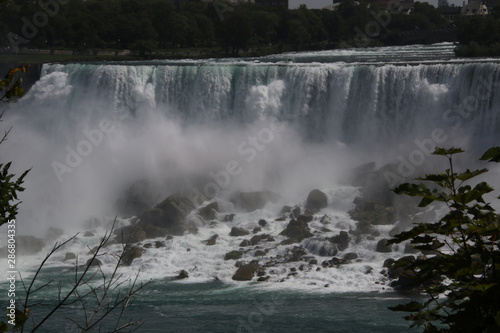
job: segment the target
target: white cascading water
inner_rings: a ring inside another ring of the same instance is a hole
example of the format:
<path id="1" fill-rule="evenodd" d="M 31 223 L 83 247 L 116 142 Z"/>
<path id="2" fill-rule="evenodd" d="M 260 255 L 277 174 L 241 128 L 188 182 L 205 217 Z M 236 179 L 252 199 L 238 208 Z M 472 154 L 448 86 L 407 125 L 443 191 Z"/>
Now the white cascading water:
<path id="1" fill-rule="evenodd" d="M 444 61 L 387 63 L 376 61 L 324 63 L 321 53 L 304 56 L 293 54 L 256 60 L 157 61 L 137 63 L 63 64 L 44 64 L 40 79 L 21 101 L 8 110 L 4 124 L 14 126 L 7 142 L 1 145 L 3 158 L 14 161 L 13 166 L 17 172 L 33 167 L 25 183 L 26 189 L 18 218 L 19 232 L 43 236 L 43 230 L 52 225 L 63 228 L 68 234 L 84 229 L 83 222 L 93 216 L 110 219 L 115 213 L 113 204 L 131 184 L 145 178 L 151 185 L 149 199 L 152 206 L 173 192 L 198 185 L 201 190 L 211 176 L 226 169 L 230 161 L 236 161 L 242 170 L 219 188 L 221 217 L 226 213 L 237 213 L 235 220 L 229 224 L 200 228 L 199 234 L 175 238 L 165 249 L 154 249 L 133 264 L 141 267 L 146 278 L 171 276 L 183 268 L 191 271 L 190 281 L 205 281 L 216 277 L 229 282 L 234 271 L 233 262 L 221 260 L 225 253 L 235 248 L 241 239 L 228 236 L 232 225 L 252 230 L 259 219 L 274 220 L 283 205 L 303 205 L 309 191 L 317 187 L 328 195 L 330 204 L 324 212 L 332 218 L 330 237 L 356 225 L 347 213 L 360 190 L 345 183 L 346 172 L 361 163 L 376 161 L 379 166 L 398 161 L 398 156 L 406 157 L 417 148 L 415 141 L 428 142 L 436 129 L 441 129 L 442 146 L 460 146 L 478 155 L 497 143 L 500 135 L 500 63 L 492 61 L 470 63 Z M 296 276 L 296 286 L 321 286 L 327 283 L 337 285 L 339 290 L 368 290 L 381 288 L 378 273 L 387 254 L 375 253 L 376 239 L 349 246 L 348 252 L 357 252 L 361 260 L 338 270 L 302 273 Z M 233 205 L 224 200 L 225 194 L 235 190 L 252 191 L 265 188 L 273 190 L 284 196 L 281 201 L 251 213 L 235 212 Z M 287 221 L 269 223 L 265 232 L 276 235 L 288 225 Z M 69 250 L 79 252 L 97 238 L 75 241 Z M 201 241 L 216 233 L 219 237 L 216 245 L 208 249 Z M 283 255 L 287 248 L 278 245 L 268 255 Z M 379 226 L 382 236 L 387 235 L 390 226 Z M 311 226 L 322 227 L 317 220 Z"/>

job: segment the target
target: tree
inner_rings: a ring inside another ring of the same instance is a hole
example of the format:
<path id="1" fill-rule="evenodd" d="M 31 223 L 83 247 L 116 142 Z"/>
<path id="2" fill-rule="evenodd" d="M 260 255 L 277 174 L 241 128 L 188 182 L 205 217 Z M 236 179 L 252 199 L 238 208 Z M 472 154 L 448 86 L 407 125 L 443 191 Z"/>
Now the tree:
<path id="1" fill-rule="evenodd" d="M 404 318 L 413 322 L 412 326 L 423 326 L 425 332 L 499 332 L 500 325 L 500 217 L 486 200 L 482 197 L 494 189 L 485 182 L 480 182 L 474 186 L 466 184 L 471 179 L 487 172 L 487 169 L 483 169 L 458 173 L 454 171 L 452 156 L 464 151 L 457 148 L 446 149 L 436 148 L 434 155 L 448 157 L 449 167 L 444 173 L 430 174 L 417 179 L 433 183 L 433 187 L 428 187 L 424 184 L 402 184 L 395 189 L 396 193 L 422 198 L 418 207 L 425 207 L 434 202 L 444 203 L 449 209 L 448 213 L 437 222 L 418 224 L 409 231 L 398 234 L 389 243 L 399 243 L 409 240 L 413 248 L 433 253 L 427 257 L 420 257 L 411 263 L 402 263 L 403 267 L 413 273 L 411 277 L 425 292 L 429 298 L 424 302 L 413 301 L 389 309 L 396 311 L 412 312 Z M 500 162 L 500 146 L 488 150 L 480 159 L 492 162 Z"/>
<path id="2" fill-rule="evenodd" d="M 26 170 L 19 178 L 15 179 L 15 175 L 10 173 L 9 170 L 11 162 L 5 164 L 0 162 L 0 226 L 15 218 L 17 214 L 19 202 L 15 203 L 14 202 L 18 201 L 18 192 L 22 192 L 24 189 L 22 185 L 25 177 L 30 170 Z M 21 86 L 22 80 L 22 76 L 29 68 L 29 66 L 25 66 L 11 69 L 4 79 L 0 80 L 0 101 L 5 103 L 10 102 L 14 102 L 24 95 L 24 91 Z M 11 130 L 10 128 L 5 131 L 3 136 L 0 140 L 0 144 L 7 140 L 7 137 Z M 0 114 L 0 123 L 4 114 L 4 109 Z"/>

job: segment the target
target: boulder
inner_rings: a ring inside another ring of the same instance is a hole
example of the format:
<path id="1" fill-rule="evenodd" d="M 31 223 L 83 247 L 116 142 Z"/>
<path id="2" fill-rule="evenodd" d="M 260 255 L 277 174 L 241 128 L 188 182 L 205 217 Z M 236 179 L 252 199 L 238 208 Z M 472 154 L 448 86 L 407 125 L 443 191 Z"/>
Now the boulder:
<path id="1" fill-rule="evenodd" d="M 186 270 L 182 270 L 179 274 L 180 275 L 178 275 L 174 278 L 178 280 L 180 279 L 184 279 L 188 278 L 189 274 Z"/>
<path id="2" fill-rule="evenodd" d="M 256 257 L 261 256 L 265 256 L 266 254 L 266 252 L 262 250 L 257 250 L 256 252 L 255 250 L 254 256 Z"/>
<path id="3" fill-rule="evenodd" d="M 241 265 L 243 266 L 239 267 L 235 274 L 233 275 L 232 279 L 236 281 L 249 281 L 253 278 L 255 273 L 259 268 L 260 267 L 258 263 L 248 263 L 250 264 Z"/>
<path id="4" fill-rule="evenodd" d="M 241 247 L 246 247 L 251 245 L 250 241 L 248 240 L 244 240 L 238 245 Z"/>
<path id="5" fill-rule="evenodd" d="M 302 221 L 307 223 L 312 221 L 313 220 L 313 216 L 311 215 L 299 215 L 297 218 L 297 220 Z"/>
<path id="6" fill-rule="evenodd" d="M 280 199 L 280 195 L 272 191 L 264 190 L 265 191 L 249 192 L 237 192 L 231 196 L 230 200 L 234 205 L 240 209 L 250 212 L 258 209 L 262 209 L 268 202 L 276 203 Z"/>
<path id="7" fill-rule="evenodd" d="M 262 219 L 258 221 L 259 226 L 261 227 L 265 227 L 267 224 L 266 220 Z"/>
<path id="8" fill-rule="evenodd" d="M 232 251 L 225 254 L 224 260 L 236 260 L 241 258 L 243 254 L 243 252 L 241 251 Z"/>
<path id="9" fill-rule="evenodd" d="M 307 254 L 307 251 L 301 246 L 294 246 L 290 251 L 288 254 L 288 261 L 292 262 L 299 261 L 302 257 L 303 256 Z"/>
<path id="10" fill-rule="evenodd" d="M 142 257 L 142 253 L 141 249 L 135 246 L 133 246 L 125 249 L 125 250 L 122 257 L 122 265 L 126 266 L 130 266 L 132 263 L 134 259 Z"/>
<path id="11" fill-rule="evenodd" d="M 307 222 L 298 220 L 291 220 L 287 226 L 280 234 L 281 235 L 287 236 L 292 242 L 299 242 L 306 238 L 312 237 L 313 235 L 310 231 Z"/>
<path id="12" fill-rule="evenodd" d="M 218 234 L 216 234 L 212 236 L 206 241 L 206 245 L 211 246 L 216 244 L 216 239 L 218 238 Z"/>
<path id="13" fill-rule="evenodd" d="M 182 235 L 188 228 L 186 217 L 195 207 L 191 200 L 178 194 L 175 194 L 168 197 L 154 208 L 139 214 L 139 218 L 142 222 L 160 227 L 166 229 L 169 234 L 176 235 Z"/>
<path id="14" fill-rule="evenodd" d="M 213 202 L 199 209 L 199 215 L 203 217 L 203 219 L 207 221 L 210 220 L 214 220 L 217 218 L 217 214 L 219 210 L 219 207 L 217 202 Z"/>
<path id="15" fill-rule="evenodd" d="M 384 239 L 386 238 L 382 239 L 377 243 L 376 250 L 378 252 L 385 253 L 392 252 L 392 245 L 386 244 L 388 243 L 388 239 Z"/>
<path id="16" fill-rule="evenodd" d="M 144 231 L 146 235 L 146 239 L 156 238 L 165 237 L 167 234 L 167 230 L 164 228 L 151 224 L 145 223 L 141 221 L 136 225 Z"/>
<path id="17" fill-rule="evenodd" d="M 266 234 L 260 234 L 262 235 L 257 235 L 253 236 L 250 240 L 250 244 L 252 245 L 256 245 L 258 243 L 262 240 L 266 239 L 269 236 Z"/>
<path id="18" fill-rule="evenodd" d="M 93 267 L 97 266 L 101 266 L 102 264 L 102 263 L 99 259 L 95 258 L 91 258 L 86 262 L 85 266 Z"/>
<path id="19" fill-rule="evenodd" d="M 358 254 L 351 252 L 346 254 L 345 254 L 343 259 L 346 260 L 354 260 L 358 259 Z"/>
<path id="20" fill-rule="evenodd" d="M 126 226 L 115 230 L 115 234 L 120 242 L 125 244 L 126 243 L 137 243 L 142 241 L 146 239 L 146 232 L 139 227 L 137 226 Z"/>
<path id="21" fill-rule="evenodd" d="M 16 253 L 23 255 L 27 255 L 36 254 L 40 252 L 43 248 L 45 244 L 44 240 L 33 236 L 16 235 Z"/>
<path id="22" fill-rule="evenodd" d="M 263 230 L 262 229 L 261 227 L 260 227 L 255 227 L 252 232 L 255 234 Z"/>
<path id="23" fill-rule="evenodd" d="M 337 244 L 338 249 L 341 251 L 343 251 L 348 248 L 350 239 L 349 234 L 345 231 L 340 231 L 339 235 L 335 236 L 330 239 L 331 242 Z"/>
<path id="24" fill-rule="evenodd" d="M 230 236 L 236 236 L 234 237 L 243 236 L 250 234 L 250 232 L 242 228 L 234 227 L 231 229 Z"/>
<path id="25" fill-rule="evenodd" d="M 232 222 L 235 216 L 235 214 L 227 214 L 229 215 L 225 215 L 223 219 L 223 222 Z"/>
<path id="26" fill-rule="evenodd" d="M 310 192 L 307 198 L 306 203 L 306 209 L 317 212 L 321 209 L 326 208 L 328 205 L 328 199 L 325 193 L 317 189 L 315 189 Z"/>
<path id="27" fill-rule="evenodd" d="M 327 257 L 335 256 L 338 252 L 338 248 L 337 244 L 333 243 L 327 239 L 317 238 L 310 238 L 304 241 L 304 247 L 312 254 L 323 256 L 329 256 Z"/>

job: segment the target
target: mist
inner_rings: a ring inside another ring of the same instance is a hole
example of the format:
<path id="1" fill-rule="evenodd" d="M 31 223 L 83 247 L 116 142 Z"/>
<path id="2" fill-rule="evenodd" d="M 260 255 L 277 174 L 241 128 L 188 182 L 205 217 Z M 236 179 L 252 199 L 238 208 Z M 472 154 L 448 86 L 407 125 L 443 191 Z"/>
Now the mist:
<path id="1" fill-rule="evenodd" d="M 21 233 L 40 235 L 49 226 L 78 231 L 91 216 L 113 217 L 117 214 L 116 203 L 131 186 L 141 181 L 147 184 L 143 199 L 152 207 L 173 192 L 198 190 L 207 200 L 214 196 L 226 197 L 235 191 L 253 191 L 267 189 L 279 193 L 286 204 L 303 201 L 308 192 L 314 188 L 329 189 L 349 184 L 349 172 L 363 163 L 376 162 L 377 168 L 393 164 L 393 175 L 398 182 L 411 180 L 426 170 L 444 170 L 446 161 L 430 155 L 435 146 L 460 146 L 470 153 L 461 161 L 470 168 L 469 162 L 492 145 L 499 126 L 489 110 L 500 104 L 498 94 L 479 101 L 477 109 L 481 116 L 467 118 L 454 107 L 475 89 L 474 85 L 455 85 L 456 77 L 467 77 L 472 69 L 459 65 L 407 66 L 315 66 L 311 67 L 246 64 L 244 68 L 230 64 L 134 65 L 44 65 L 42 77 L 19 103 L 10 106 L 3 125 L 14 127 L 8 140 L 1 148 L 5 159 L 14 161 L 13 170 L 18 174 L 32 167 L 26 179 L 18 218 Z M 479 69 L 487 74 L 492 65 Z"/>

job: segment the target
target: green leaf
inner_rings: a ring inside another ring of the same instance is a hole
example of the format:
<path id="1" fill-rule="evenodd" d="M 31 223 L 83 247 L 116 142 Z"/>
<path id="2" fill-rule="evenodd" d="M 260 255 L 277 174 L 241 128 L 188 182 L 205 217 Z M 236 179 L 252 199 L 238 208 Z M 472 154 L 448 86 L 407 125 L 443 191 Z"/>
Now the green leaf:
<path id="1" fill-rule="evenodd" d="M 465 181 L 484 173 L 485 173 L 489 170 L 485 168 L 480 170 L 471 171 L 468 169 L 463 173 L 457 174 L 456 173 L 455 178 L 462 181 Z"/>
<path id="2" fill-rule="evenodd" d="M 489 160 L 489 162 L 500 162 L 500 147 L 493 147 L 486 151 L 480 159 L 481 160 Z"/>
<path id="3" fill-rule="evenodd" d="M 0 332 L 5 332 L 9 331 L 9 326 L 4 322 L 0 322 Z"/>
<path id="4" fill-rule="evenodd" d="M 415 301 L 411 301 L 411 302 L 405 304 L 401 304 L 393 307 L 388 307 L 388 309 L 392 311 L 396 311 L 413 312 L 420 311 L 423 307 L 421 303 Z"/>
<path id="5" fill-rule="evenodd" d="M 461 148 L 457 148 L 453 147 L 449 149 L 442 148 L 436 147 L 434 152 L 431 154 L 438 155 L 447 156 L 455 154 L 464 152 Z"/>

